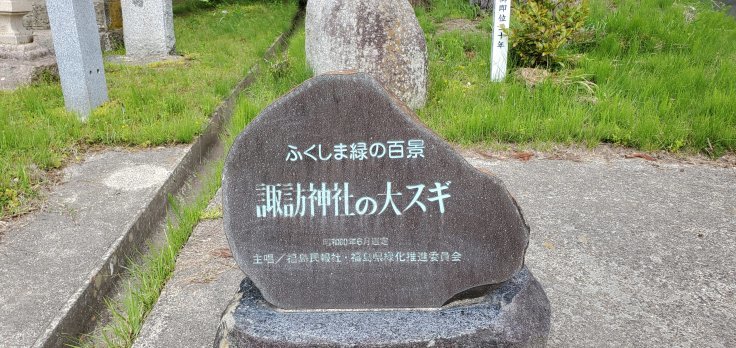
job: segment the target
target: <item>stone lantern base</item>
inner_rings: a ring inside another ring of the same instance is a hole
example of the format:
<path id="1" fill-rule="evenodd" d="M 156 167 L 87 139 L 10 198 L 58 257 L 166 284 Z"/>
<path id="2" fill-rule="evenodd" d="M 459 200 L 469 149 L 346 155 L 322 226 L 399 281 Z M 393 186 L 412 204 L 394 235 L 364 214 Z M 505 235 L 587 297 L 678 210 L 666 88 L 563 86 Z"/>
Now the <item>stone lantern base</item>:
<path id="1" fill-rule="evenodd" d="M 0 90 L 11 90 L 23 85 L 29 84 L 36 81 L 45 71 L 53 75 L 58 75 L 57 65 L 54 56 L 45 48 L 33 42 L 31 43 L 17 45 L 11 44 L 0 44 Z"/>

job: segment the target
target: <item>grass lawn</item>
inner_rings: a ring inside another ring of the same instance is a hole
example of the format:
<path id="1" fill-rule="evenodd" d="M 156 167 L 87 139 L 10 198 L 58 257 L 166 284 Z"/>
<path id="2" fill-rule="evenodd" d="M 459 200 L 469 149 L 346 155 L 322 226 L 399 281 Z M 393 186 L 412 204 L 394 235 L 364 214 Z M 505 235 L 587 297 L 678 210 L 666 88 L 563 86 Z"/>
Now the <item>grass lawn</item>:
<path id="1" fill-rule="evenodd" d="M 65 111 L 60 85 L 57 81 L 46 81 L 11 92 L 0 92 L 0 168 L 0 218 L 16 215 L 29 210 L 47 176 L 46 172 L 77 158 L 77 153 L 86 147 L 97 145 L 148 146 L 191 142 L 204 128 L 213 110 L 252 66 L 258 63 L 266 49 L 281 32 L 288 28 L 298 6 L 296 0 L 240 0 L 218 6 L 208 6 L 199 0 L 188 0 L 175 6 L 175 27 L 178 52 L 186 58 L 182 63 L 152 64 L 143 68 L 109 63 L 105 65 L 110 101 L 92 114 L 87 123 L 80 123 L 74 115 Z"/>
<path id="2" fill-rule="evenodd" d="M 598 40 L 582 47 L 569 47 L 568 53 L 582 55 L 578 62 L 561 70 L 545 82 L 531 88 L 514 76 L 517 67 L 512 65 L 506 83 L 491 83 L 489 79 L 491 17 L 477 13 L 465 0 L 433 0 L 429 8 L 416 10 L 427 36 L 430 65 L 430 90 L 428 105 L 419 112 L 420 117 L 449 141 L 465 144 L 486 143 L 581 143 L 590 146 L 609 143 L 646 150 L 702 152 L 715 156 L 736 150 L 736 20 L 712 9 L 711 2 L 659 0 L 591 0 L 588 26 L 597 32 Z M 478 31 L 443 30 L 441 23 L 454 18 L 472 19 Z"/>

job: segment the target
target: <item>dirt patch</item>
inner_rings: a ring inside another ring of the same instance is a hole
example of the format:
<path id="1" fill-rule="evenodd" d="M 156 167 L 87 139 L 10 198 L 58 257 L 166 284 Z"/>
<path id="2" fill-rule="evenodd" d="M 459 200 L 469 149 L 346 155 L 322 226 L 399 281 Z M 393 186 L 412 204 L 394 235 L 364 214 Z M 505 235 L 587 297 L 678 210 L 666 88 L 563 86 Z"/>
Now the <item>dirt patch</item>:
<path id="1" fill-rule="evenodd" d="M 451 19 L 440 24 L 437 33 L 441 33 L 445 32 L 454 31 L 476 32 L 480 33 L 481 31 L 478 27 L 480 22 L 466 19 Z"/>
<path id="2" fill-rule="evenodd" d="M 578 162 L 600 160 L 608 161 L 618 159 L 644 160 L 652 165 L 667 164 L 674 164 L 697 165 L 724 168 L 736 168 L 736 154 L 730 153 L 714 159 L 701 154 L 683 153 L 671 153 L 664 151 L 645 152 L 638 150 L 605 144 L 592 148 L 576 146 L 553 145 L 542 150 L 534 149 L 532 145 L 498 144 L 492 146 L 488 145 L 484 146 L 479 145 L 459 149 L 464 156 L 473 157 L 481 157 L 486 159 L 527 161 L 531 159 L 562 160 L 568 160 Z"/>
<path id="3" fill-rule="evenodd" d="M 552 73 L 544 69 L 536 68 L 518 68 L 515 73 L 515 77 L 520 81 L 524 82 L 527 87 L 532 88 L 548 79 Z"/>
<path id="4" fill-rule="evenodd" d="M 222 218 L 207 220 L 200 221 L 186 245 L 186 247 L 181 251 L 176 263 L 175 276 L 172 281 L 176 283 L 187 284 L 207 284 L 219 279 L 222 274 L 237 267 L 222 230 Z M 217 203 L 210 203 L 211 208 L 217 206 Z M 216 197 L 213 201 L 219 200 Z"/>

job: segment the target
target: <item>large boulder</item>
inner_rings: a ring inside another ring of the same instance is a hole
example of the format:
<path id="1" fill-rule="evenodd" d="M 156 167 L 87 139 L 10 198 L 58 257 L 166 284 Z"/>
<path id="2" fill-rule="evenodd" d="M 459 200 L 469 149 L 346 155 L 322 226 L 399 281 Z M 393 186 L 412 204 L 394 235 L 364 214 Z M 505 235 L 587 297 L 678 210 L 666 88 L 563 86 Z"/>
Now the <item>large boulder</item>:
<path id="1" fill-rule="evenodd" d="M 306 48 L 307 60 L 316 75 L 332 71 L 354 70 L 371 74 L 389 91 L 414 110 L 425 106 L 427 91 L 427 57 L 425 36 L 414 14 L 413 9 L 408 0 L 310 0 L 307 5 L 306 26 Z"/>

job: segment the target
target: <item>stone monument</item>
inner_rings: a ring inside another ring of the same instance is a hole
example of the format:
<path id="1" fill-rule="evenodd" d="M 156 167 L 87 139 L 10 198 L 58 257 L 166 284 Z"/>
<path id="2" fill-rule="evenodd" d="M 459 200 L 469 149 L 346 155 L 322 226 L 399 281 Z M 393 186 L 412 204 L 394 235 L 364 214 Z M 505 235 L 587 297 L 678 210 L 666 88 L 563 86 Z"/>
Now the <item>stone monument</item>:
<path id="1" fill-rule="evenodd" d="M 23 16 L 32 10 L 31 3 L 24 0 L 0 0 L 0 90 L 11 90 L 34 81 L 45 71 L 56 75 L 56 62 L 49 51 L 33 41 L 33 34 L 23 26 Z"/>
<path id="2" fill-rule="evenodd" d="M 121 0 L 124 37 L 126 52 L 126 58 L 133 61 L 149 62 L 168 58 L 175 53 L 175 36 L 174 32 L 172 0 Z"/>
<path id="3" fill-rule="evenodd" d="M 57 0 L 48 2 L 47 7 L 52 33 L 53 41 L 66 108 L 79 114 L 80 118 L 86 119 L 93 109 L 107 101 L 108 96 L 100 42 L 94 8 L 90 0 Z"/>
<path id="4" fill-rule="evenodd" d="M 413 113 L 369 75 L 344 72 L 321 75 L 306 82 L 264 110 L 236 140 L 228 156 L 223 175 L 224 228 L 235 259 L 247 275 L 238 294 L 223 315 L 214 346 L 251 347 L 369 346 L 374 347 L 463 346 L 472 347 L 507 346 L 544 346 L 549 330 L 550 305 L 541 286 L 523 264 L 530 231 L 518 206 L 498 178 L 476 170 L 419 121 Z"/>
<path id="5" fill-rule="evenodd" d="M 428 67 L 425 36 L 408 0 L 311 0 L 307 3 L 305 28 L 307 61 L 316 75 L 333 71 L 354 70 L 370 74 L 377 79 L 393 94 L 413 109 L 421 108 L 426 104 Z"/>

